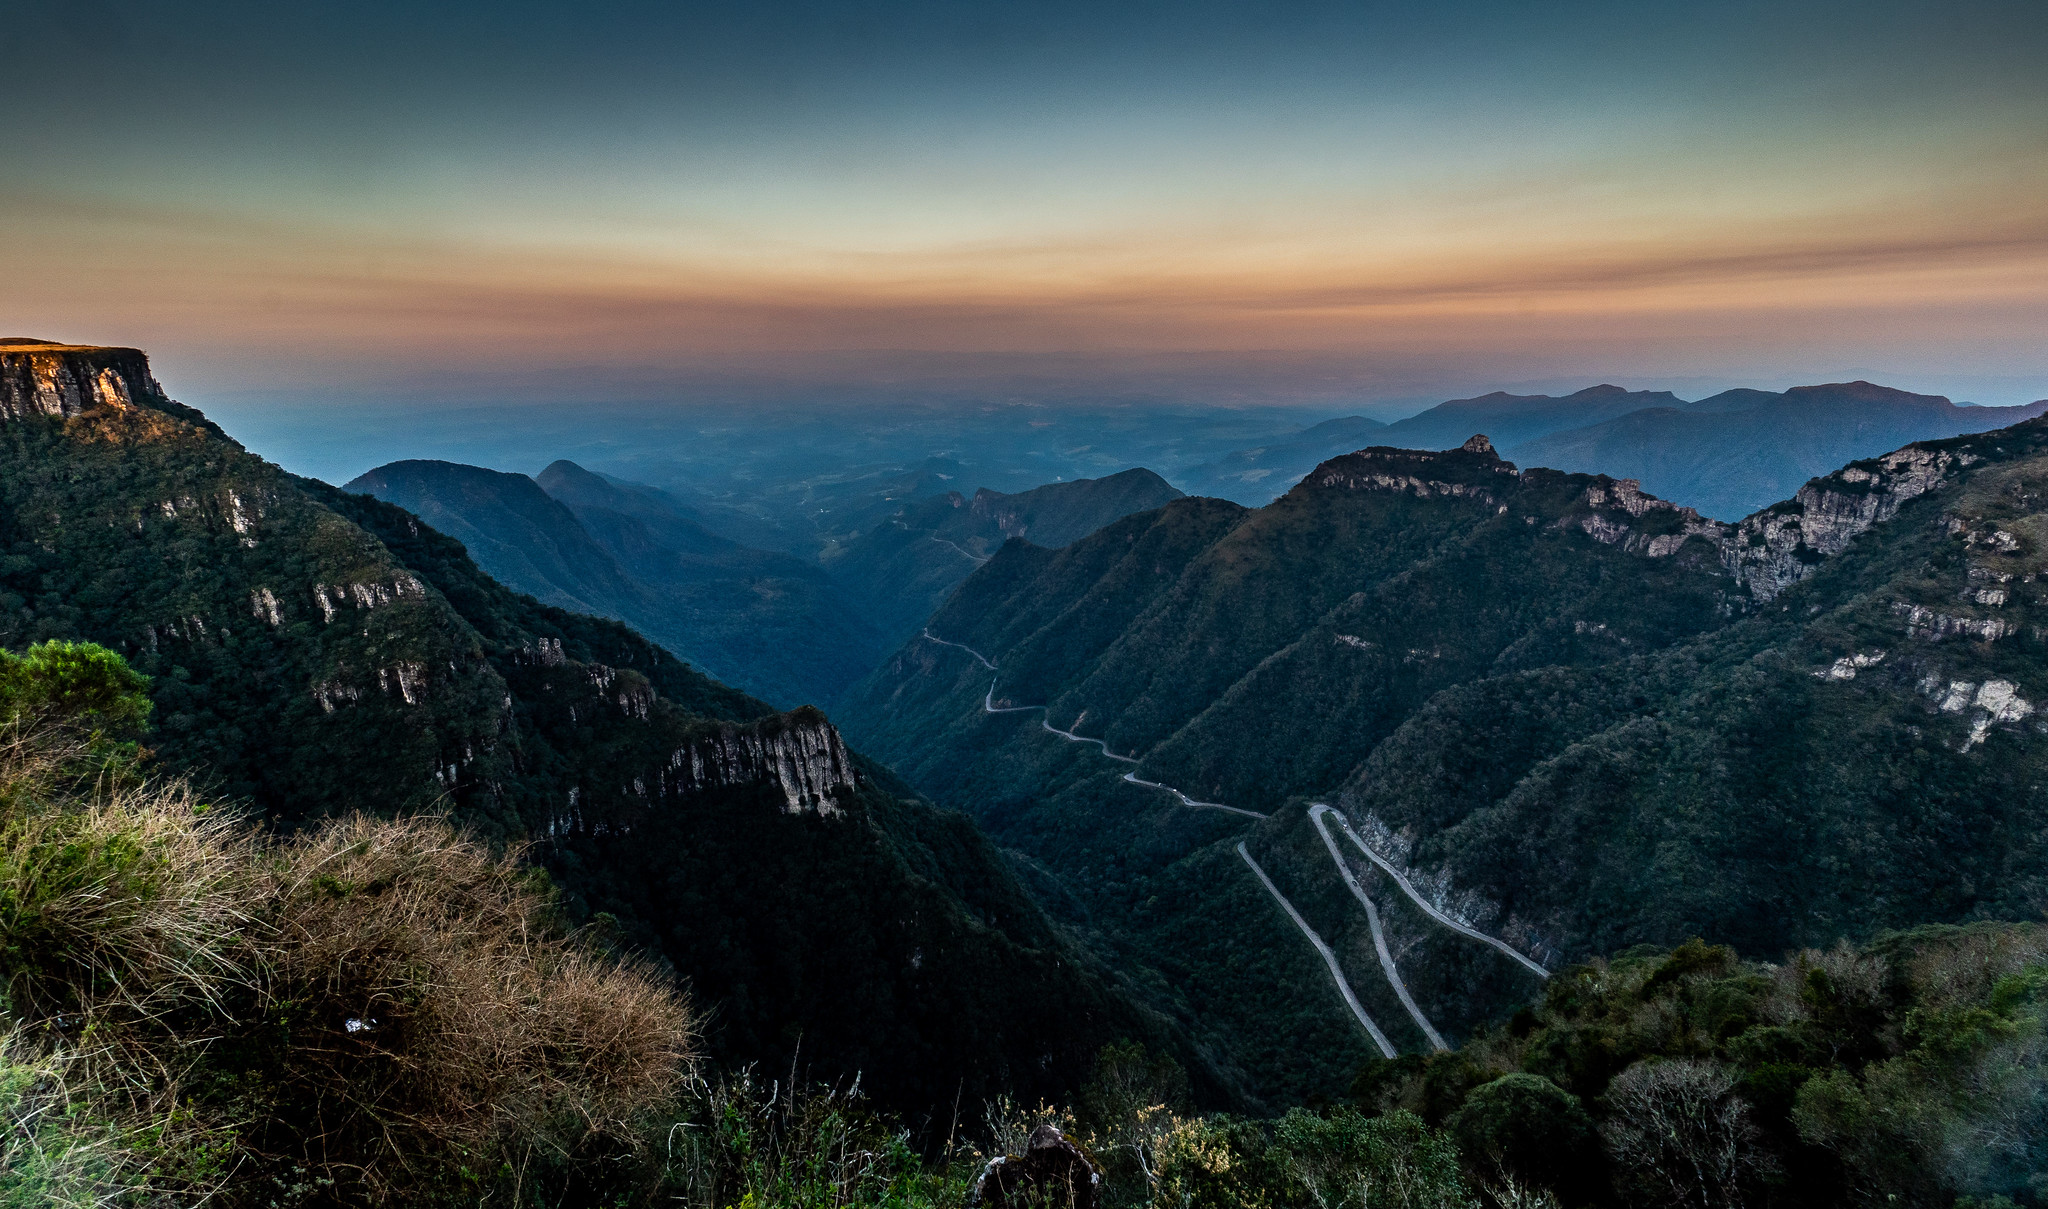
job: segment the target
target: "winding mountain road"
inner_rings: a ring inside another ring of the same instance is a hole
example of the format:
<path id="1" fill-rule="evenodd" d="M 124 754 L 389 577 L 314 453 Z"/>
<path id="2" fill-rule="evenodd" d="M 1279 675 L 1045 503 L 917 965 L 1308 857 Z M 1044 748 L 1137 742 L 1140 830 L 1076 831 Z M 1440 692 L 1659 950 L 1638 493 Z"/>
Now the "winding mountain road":
<path id="1" fill-rule="evenodd" d="M 1271 816 L 1247 809 L 1219 803 L 1208 802 L 1192 799 L 1174 787 L 1141 779 L 1134 772 L 1124 774 L 1123 780 L 1141 786 L 1164 790 L 1175 795 L 1184 805 L 1194 808 L 1219 810 L 1263 820 Z M 1133 764 L 1138 762 L 1132 759 Z"/>
<path id="2" fill-rule="evenodd" d="M 933 535 L 930 540 L 949 547 L 979 565 L 984 564 L 990 561 L 990 557 L 977 556 L 967 551 L 956 543 Z"/>
<path id="3" fill-rule="evenodd" d="M 1449 1048 L 1414 1000 L 1400 974 L 1385 937 L 1379 913 L 1344 859 L 1323 817 L 1334 810 L 1320 813 L 1312 812 L 1310 816 L 1345 884 L 1365 909 L 1382 970 L 1407 1012 L 1436 1050 L 1443 1051 Z"/>
<path id="4" fill-rule="evenodd" d="M 1197 800 L 1170 786 L 1141 779 L 1129 772 L 1122 778 L 1130 783 L 1171 793 L 1184 805 L 1191 808 L 1216 810 L 1261 819 L 1270 816 L 1243 808 Z M 1072 742 L 1097 746 L 1102 755 L 1112 760 L 1135 766 L 1140 763 L 1139 759 L 1120 755 L 1110 750 L 1104 740 L 1084 736 L 1052 726 L 1048 718 L 1041 718 L 1041 725 L 1044 730 Z M 998 707 L 993 704 L 993 692 L 998 680 L 993 678 L 983 702 L 984 712 L 992 714 L 1044 711 L 1047 707 L 1041 705 Z M 922 637 L 936 644 L 953 647 L 966 651 L 993 672 L 998 666 L 972 647 L 938 638 L 926 628 L 922 630 Z"/>
<path id="5" fill-rule="evenodd" d="M 1402 873 L 1365 843 L 1352 828 L 1347 817 L 1325 803 L 1313 803 L 1308 813 L 1321 829 L 1324 816 L 1335 814 L 1340 827 L 1355 846 L 1370 860 L 1391 878 L 1426 915 L 1453 931 L 1496 948 L 1544 980 L 1550 978 L 1550 972 L 1541 965 L 1502 940 L 1479 931 L 1446 915 L 1420 895 Z M 1325 841 L 1329 841 L 1328 833 L 1324 832 Z"/>
<path id="6" fill-rule="evenodd" d="M 1321 956 L 1346 1004 L 1387 1059 L 1395 1058 L 1397 1052 L 1384 1033 L 1371 1018 L 1357 998 L 1343 972 L 1334 952 L 1312 928 L 1283 894 L 1249 853 L 1245 843 L 1239 842 L 1236 847 L 1237 853 Z"/>
<path id="7" fill-rule="evenodd" d="M 1361 840 L 1344 814 L 1325 803 L 1312 803 L 1308 813 L 1344 883 L 1365 910 L 1381 969 L 1408 1014 L 1436 1051 L 1448 1050 L 1446 1042 L 1417 1004 L 1400 975 L 1376 907 L 1344 859 L 1326 821 L 1334 814 L 1340 828 L 1357 849 L 1389 877 L 1425 915 L 1459 934 L 1492 946 L 1547 981 L 1550 972 L 1505 942 L 1449 917 L 1424 898 L 1402 873 Z M 1396 1050 L 1356 997 L 1335 954 L 1278 889 L 1242 843 L 1235 846 L 1241 858 L 1322 957 L 1343 1000 L 1386 1057 L 1395 1057 Z M 1193 799 L 1175 787 L 1139 778 L 1134 770 L 1123 774 L 1124 782 L 1168 792 L 1189 808 L 1216 810 L 1257 819 L 1271 816 L 1244 808 Z M 1112 752 L 1105 741 L 1054 727 L 1046 716 L 1041 718 L 1042 729 L 1072 742 L 1095 745 L 1107 758 L 1135 766 L 1141 761 Z M 992 677 L 982 705 L 989 714 L 1044 712 L 1047 706 L 996 706 L 992 698 L 1000 676 Z M 997 672 L 997 664 L 970 646 L 938 638 L 926 627 L 922 636 L 933 643 L 965 650 L 986 668 Z"/>
<path id="8" fill-rule="evenodd" d="M 984 666 L 990 670 L 996 670 L 996 665 L 976 650 L 966 645 L 937 638 L 928 628 L 923 628 L 922 636 L 935 644 L 952 647 L 966 651 Z"/>

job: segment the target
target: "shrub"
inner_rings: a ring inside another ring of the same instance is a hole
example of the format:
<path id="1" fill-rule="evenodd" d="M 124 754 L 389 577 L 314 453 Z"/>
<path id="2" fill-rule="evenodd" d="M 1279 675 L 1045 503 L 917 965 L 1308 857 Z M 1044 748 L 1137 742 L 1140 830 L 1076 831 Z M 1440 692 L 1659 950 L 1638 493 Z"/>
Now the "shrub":
<path id="1" fill-rule="evenodd" d="M 1471 1162 L 1502 1186 L 1551 1188 L 1569 1204 L 1582 1204 L 1600 1196 L 1600 1157 L 1593 1122 L 1578 1099 L 1543 1076 L 1514 1072 L 1476 1088 L 1446 1124 Z"/>
<path id="2" fill-rule="evenodd" d="M 536 1154 L 562 1154 L 591 1136 L 630 1140 L 636 1123 L 680 1084 L 692 1049 L 692 1021 L 686 1005 L 645 969 L 590 956 L 554 922 L 545 885 L 511 853 L 495 854 L 437 821 L 351 818 L 272 850 L 256 892 L 261 910 L 258 1066 L 268 1113 L 252 1134 L 273 1161 L 285 1161 L 377 1199 L 441 1180 L 458 1159 L 500 1155 L 517 1183 Z"/>
<path id="3" fill-rule="evenodd" d="M 248 875 L 253 850 L 231 816 L 200 803 L 187 785 L 175 782 L 147 788 L 126 788 L 83 800 L 40 800 L 0 813 L 0 985 L 8 1012 L 19 1024 L 44 1025 L 72 1015 L 104 1025 L 141 1023 L 193 1001 L 216 1005 L 247 978 Z M 8 753 L 0 753 L 0 778 L 34 776 L 37 761 L 16 750 L 15 768 L 7 769 Z"/>
<path id="4" fill-rule="evenodd" d="M 1458 1209 L 1474 1204 L 1464 1184 L 1457 1148 L 1447 1136 L 1432 1130 L 1416 1115 L 1400 1110 L 1378 1117 L 1367 1117 L 1346 1109 L 1324 1117 L 1296 1108 L 1282 1117 L 1275 1128 L 1274 1147 L 1297 1187 L 1317 1209 Z"/>
<path id="5" fill-rule="evenodd" d="M 138 1158 L 108 1119 L 109 1106 L 103 1096 L 92 1094 L 76 1055 L 52 1046 L 38 1046 L 17 1030 L 0 1036 L 0 1209 L 95 1209 L 116 1205 L 139 1189 Z"/>
<path id="6" fill-rule="evenodd" d="M 939 1163 L 926 1164 L 912 1146 L 907 1132 L 866 1109 L 858 1088 L 801 1087 L 776 1081 L 765 1085 L 747 1069 L 720 1078 L 693 1076 L 686 1085 L 682 1117 L 664 1130 L 665 1148 L 657 1185 L 664 1201 L 698 1209 L 787 1207 L 793 1209 L 886 1206 L 890 1209 L 953 1209 L 963 1203 L 979 1165 L 979 1154 L 950 1146 Z"/>
<path id="7" fill-rule="evenodd" d="M 118 654 L 95 644 L 51 640 L 31 646 L 21 656 L 0 650 L 0 722 L 29 731 L 58 724 L 111 732 L 128 732 L 141 728 L 152 709 L 146 693 L 150 679 L 130 668 Z"/>

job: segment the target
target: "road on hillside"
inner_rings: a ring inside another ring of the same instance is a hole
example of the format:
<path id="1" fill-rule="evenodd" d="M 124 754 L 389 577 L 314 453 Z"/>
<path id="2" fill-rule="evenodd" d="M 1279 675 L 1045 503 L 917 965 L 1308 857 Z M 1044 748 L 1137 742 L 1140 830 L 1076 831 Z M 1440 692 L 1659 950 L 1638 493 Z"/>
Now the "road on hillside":
<path id="1" fill-rule="evenodd" d="M 956 543 L 933 535 L 930 540 L 948 546 L 965 557 L 973 561 L 978 565 L 990 562 L 990 557 L 977 556 L 967 551 Z"/>
<path id="2" fill-rule="evenodd" d="M 1391 878 L 1407 896 L 1426 914 L 1448 928 L 1470 938 L 1492 946 L 1519 963 L 1540 978 L 1547 980 L 1551 976 L 1549 971 L 1504 941 L 1484 933 L 1446 915 L 1420 895 L 1400 871 L 1384 859 L 1358 836 L 1343 813 L 1324 803 L 1313 803 L 1308 812 L 1321 828 L 1323 816 L 1335 815 L 1340 827 L 1355 846 L 1370 860 Z"/>
<path id="3" fill-rule="evenodd" d="M 1264 887 L 1313 946 L 1324 961 L 1344 1001 L 1386 1058 L 1396 1058 L 1397 1051 L 1360 1003 L 1347 980 L 1333 951 L 1312 928 L 1271 880 L 1260 865 L 1249 853 L 1245 843 L 1241 842 L 1236 845 L 1237 853 L 1255 874 Z"/>
<path id="4" fill-rule="evenodd" d="M 1383 972 L 1405 1009 L 1436 1050 L 1443 1051 L 1449 1048 L 1414 1000 L 1400 974 L 1385 937 L 1379 913 L 1344 859 L 1321 814 L 1312 813 L 1311 818 L 1345 884 L 1365 909 L 1376 950 Z"/>
<path id="5" fill-rule="evenodd" d="M 996 669 L 996 665 L 975 649 L 966 645 L 937 638 L 927 627 L 922 630 L 923 637 L 936 644 L 953 647 L 966 651 L 979 661 L 982 665 L 992 671 Z"/>
<path id="6" fill-rule="evenodd" d="M 1133 773 L 1128 773 L 1122 778 L 1129 783 L 1170 792 L 1183 804 L 1191 808 L 1216 810 L 1264 820 L 1269 815 L 1225 804 L 1195 800 L 1172 786 L 1140 779 Z M 1044 730 L 1072 742 L 1095 745 L 1108 759 L 1135 766 L 1140 763 L 1139 759 L 1120 755 L 1110 750 L 1104 740 L 1084 736 L 1052 726 L 1048 718 L 1042 718 L 1041 725 Z M 993 678 L 984 699 L 983 710 L 991 714 L 1044 711 L 1046 706 L 1022 706 L 998 707 L 993 704 L 993 692 L 999 678 Z M 996 670 L 997 665 L 972 647 L 938 638 L 927 627 L 921 632 L 925 638 L 937 644 L 965 650 L 989 670 Z"/>

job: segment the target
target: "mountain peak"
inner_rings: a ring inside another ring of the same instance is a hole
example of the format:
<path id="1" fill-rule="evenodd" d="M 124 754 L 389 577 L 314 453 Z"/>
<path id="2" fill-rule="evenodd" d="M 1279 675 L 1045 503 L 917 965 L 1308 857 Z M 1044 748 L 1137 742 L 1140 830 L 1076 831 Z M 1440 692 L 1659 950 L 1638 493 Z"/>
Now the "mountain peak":
<path id="1" fill-rule="evenodd" d="M 1498 455 L 1488 437 L 1483 434 L 1475 434 L 1463 443 L 1459 448 L 1465 452 L 1486 455 L 1497 459 Z"/>
<path id="2" fill-rule="evenodd" d="M 1627 389 L 1617 385 L 1604 383 L 1580 390 L 1569 397 L 1577 399 L 1596 398 L 1618 395 L 1625 395 L 1631 393 Z"/>

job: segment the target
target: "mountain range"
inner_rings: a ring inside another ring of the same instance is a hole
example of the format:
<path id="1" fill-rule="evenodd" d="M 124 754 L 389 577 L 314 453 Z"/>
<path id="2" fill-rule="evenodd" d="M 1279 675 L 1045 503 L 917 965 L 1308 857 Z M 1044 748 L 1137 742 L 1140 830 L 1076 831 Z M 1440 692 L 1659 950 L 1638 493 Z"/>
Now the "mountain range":
<path id="1" fill-rule="evenodd" d="M 623 620 L 669 650 L 760 697 L 783 704 L 827 704 L 874 665 L 884 640 L 820 569 L 788 554 L 752 549 L 716 535 L 672 504 L 664 493 L 615 484 L 562 460 L 533 477 L 444 462 L 406 461 L 378 467 L 343 488 L 394 503 L 461 541 L 485 573 L 548 604 Z"/>
<path id="2" fill-rule="evenodd" d="M 1041 545 L 1061 546 L 1131 512 L 1153 508 L 1181 494 L 1148 470 L 1135 469 L 1100 480 L 1074 480 L 1009 495 L 981 488 L 970 501 L 956 492 L 912 497 L 830 546 L 825 565 L 784 552 L 751 548 L 713 531 L 691 505 L 660 489 L 601 476 L 559 459 L 535 478 L 441 461 L 403 461 L 375 468 L 344 487 L 400 505 L 463 542 L 487 574 L 546 603 L 619 619 L 725 680 L 779 704 L 829 704 L 920 625 L 969 572 L 1010 536 L 1028 535 Z"/>
<path id="3" fill-rule="evenodd" d="M 1425 450 L 1452 446 L 1474 432 L 1485 432 L 1507 457 L 1523 464 L 1636 479 L 1651 493 L 1719 519 L 1734 520 L 1791 495 L 1805 480 L 1845 464 L 1914 442 L 1998 428 L 2048 412 L 2048 400 L 2017 407 L 1977 407 L 1858 381 L 1769 391 L 1738 388 L 1690 403 L 1668 392 L 1638 392 L 1603 383 L 1565 396 L 1494 394 L 1446 402 L 1387 426 L 1359 416 L 1327 422 L 1255 449 L 1244 450 L 1176 477 L 1191 493 L 1215 495 L 1256 506 L 1276 498 L 1323 461 L 1371 442 Z"/>
<path id="4" fill-rule="evenodd" d="M 285 829 L 348 813 L 438 813 L 493 844 L 523 844 L 559 890 L 561 911 L 673 970 L 707 1009 L 712 1054 L 861 1084 L 882 1106 L 927 1115 L 963 1096 L 1066 1094 L 1104 1043 L 1131 1036 L 1176 1054 L 1210 1096 L 1231 1094 L 1173 1025 L 1136 1005 L 1046 918 L 997 852 L 965 817 L 923 802 L 889 772 L 848 748 L 817 709 L 782 712 L 707 677 L 625 626 L 511 592 L 480 570 L 461 544 L 401 507 L 289 474 L 247 453 L 201 414 L 168 398 L 138 350 L 38 344 L 0 348 L 0 643 L 13 649 L 53 636 L 102 644 L 151 677 L 153 766 Z M 520 552 L 535 569 L 595 575 L 569 516 L 523 477 L 509 489 L 530 529 L 471 532 L 480 546 L 534 540 Z M 504 478 L 463 477 L 482 493 L 508 490 Z"/>
<path id="5" fill-rule="evenodd" d="M 1859 459 L 1732 525 L 1649 495 L 1633 480 L 1512 465 L 1481 436 L 1442 453 L 1379 446 L 1333 458 L 1263 509 L 1195 497 L 1132 516 L 1056 553 L 1013 540 L 965 583 L 927 627 L 840 705 L 848 732 L 941 801 L 965 808 L 1041 873 L 1069 923 L 1266 1095 L 1336 1094 L 1332 1069 L 1456 1041 L 1538 991 L 1547 972 L 1601 953 L 1700 936 L 1765 954 L 1918 924 L 2035 916 L 2048 891 L 2041 698 L 2048 684 L 2039 578 L 2048 516 L 2048 419 Z"/>
<path id="6" fill-rule="evenodd" d="M 285 829 L 348 813 L 438 812 L 492 843 L 529 845 L 568 917 L 673 969 L 710 1008 L 712 1056 L 861 1081 L 884 1107 L 928 1115 L 964 1097 L 1071 1095 L 1106 1044 L 1128 1038 L 1177 1060 L 1200 1102 L 1266 1108 L 1347 1095 L 1410 1059 L 1508 1030 L 1539 997 L 1553 1022 L 1577 1009 L 1558 973 L 1697 936 L 1768 956 L 1898 928 L 2032 917 L 2048 898 L 2041 695 L 2047 680 L 2048 419 L 1905 447 L 1843 466 L 1731 524 L 1655 496 L 1633 479 L 1513 464 L 1481 435 L 1440 451 L 1376 445 L 1328 459 L 1270 505 L 1181 496 L 1143 472 L 1025 492 L 902 500 L 861 561 L 939 601 L 886 660 L 834 705 L 853 747 L 818 709 L 780 710 L 701 673 L 623 623 L 584 611 L 650 599 L 697 574 L 788 566 L 712 532 L 685 501 L 558 462 L 534 479 L 442 463 L 395 463 L 369 484 L 422 510 L 283 473 L 165 394 L 136 350 L 12 344 L 0 350 L 0 645 L 89 638 L 152 677 L 154 764 Z M 436 521 L 553 595 L 541 600 L 498 583 Z M 974 564 L 949 591 L 919 579 L 938 553 Z M 819 589 L 853 593 L 841 571 L 794 562 Z"/>

